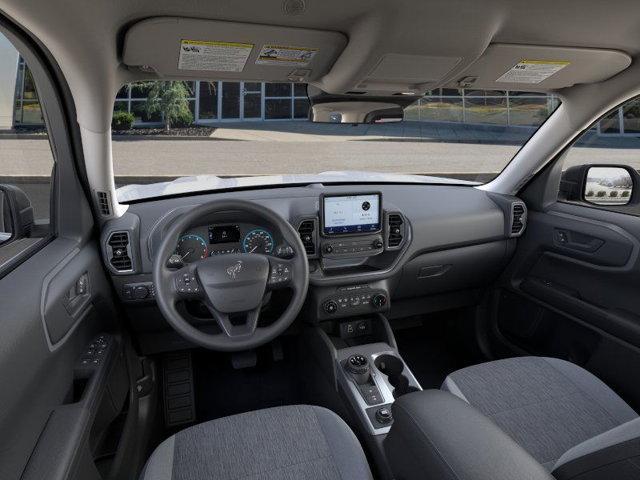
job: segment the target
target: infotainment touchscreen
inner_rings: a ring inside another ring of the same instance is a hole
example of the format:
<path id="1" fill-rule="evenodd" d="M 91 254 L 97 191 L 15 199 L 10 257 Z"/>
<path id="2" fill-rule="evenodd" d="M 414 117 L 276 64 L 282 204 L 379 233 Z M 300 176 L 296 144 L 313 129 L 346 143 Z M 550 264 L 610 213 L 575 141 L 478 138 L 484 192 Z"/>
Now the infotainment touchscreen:
<path id="1" fill-rule="evenodd" d="M 323 223 L 322 228 L 325 235 L 365 233 L 371 233 L 380 231 L 381 227 L 381 195 L 378 193 L 364 194 L 340 196 L 327 195 L 323 196 L 322 214 Z"/>

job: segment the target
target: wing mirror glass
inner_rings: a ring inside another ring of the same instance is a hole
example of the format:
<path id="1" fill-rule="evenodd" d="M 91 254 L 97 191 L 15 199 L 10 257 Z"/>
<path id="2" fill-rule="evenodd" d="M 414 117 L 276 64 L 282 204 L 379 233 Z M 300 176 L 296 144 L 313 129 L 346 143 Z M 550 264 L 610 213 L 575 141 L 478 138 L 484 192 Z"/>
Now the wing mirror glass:
<path id="1" fill-rule="evenodd" d="M 16 239 L 29 237 L 34 223 L 34 211 L 29 198 L 21 189 L 13 185 L 0 185 L 0 245 Z"/>
<path id="2" fill-rule="evenodd" d="M 598 205 L 625 205 L 629 203 L 631 199 L 633 188 L 633 180 L 629 171 L 625 168 L 619 167 L 593 166 L 588 169 L 584 186 L 584 197 L 585 201 Z"/>

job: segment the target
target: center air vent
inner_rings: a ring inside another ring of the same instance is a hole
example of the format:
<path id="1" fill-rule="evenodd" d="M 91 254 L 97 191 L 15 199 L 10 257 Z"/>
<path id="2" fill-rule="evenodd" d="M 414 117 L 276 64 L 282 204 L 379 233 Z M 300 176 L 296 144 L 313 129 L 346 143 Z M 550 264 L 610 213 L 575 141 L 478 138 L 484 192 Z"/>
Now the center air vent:
<path id="1" fill-rule="evenodd" d="M 305 250 L 308 256 L 313 256 L 316 254 L 315 235 L 315 227 L 316 223 L 315 220 L 309 219 L 311 220 L 305 220 L 301 222 L 298 228 L 298 232 L 305 248 Z"/>
<path id="2" fill-rule="evenodd" d="M 526 226 L 526 206 L 522 203 L 514 203 L 512 206 L 512 212 L 511 235 L 514 236 L 518 236 L 522 234 Z"/>
<path id="3" fill-rule="evenodd" d="M 404 221 L 402 215 L 395 213 L 390 213 L 387 218 L 388 230 L 387 244 L 389 248 L 394 248 L 398 247 L 402 244 L 404 237 Z"/>
<path id="4" fill-rule="evenodd" d="M 121 232 L 115 232 L 110 235 L 108 241 L 107 253 L 109 257 L 109 261 L 113 268 L 119 272 L 125 272 L 132 271 L 132 258 L 131 260 L 129 245 L 130 241 L 128 232 L 125 231 Z"/>

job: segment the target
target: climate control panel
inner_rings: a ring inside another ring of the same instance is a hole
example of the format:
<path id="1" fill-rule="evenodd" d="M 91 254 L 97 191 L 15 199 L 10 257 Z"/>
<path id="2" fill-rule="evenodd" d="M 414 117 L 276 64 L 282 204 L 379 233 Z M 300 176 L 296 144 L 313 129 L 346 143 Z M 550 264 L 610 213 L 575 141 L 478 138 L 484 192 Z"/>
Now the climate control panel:
<path id="1" fill-rule="evenodd" d="M 385 290 L 379 289 L 373 289 L 368 285 L 355 285 L 340 288 L 337 293 L 326 298 L 321 303 L 321 317 L 326 318 L 359 315 L 384 311 L 388 309 L 388 294 Z"/>
<path id="2" fill-rule="evenodd" d="M 373 256 L 384 252 L 384 243 L 382 235 L 373 235 L 373 236 L 345 238 L 338 238 L 326 240 L 322 243 L 321 249 L 322 257 L 327 258 L 358 257 L 369 256 Z"/>

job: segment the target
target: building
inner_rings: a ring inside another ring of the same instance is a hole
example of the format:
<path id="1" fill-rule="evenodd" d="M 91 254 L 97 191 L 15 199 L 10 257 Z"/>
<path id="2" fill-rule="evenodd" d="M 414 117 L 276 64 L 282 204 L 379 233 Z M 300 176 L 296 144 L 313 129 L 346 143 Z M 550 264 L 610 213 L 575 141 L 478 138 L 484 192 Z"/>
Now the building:
<path id="1" fill-rule="evenodd" d="M 209 124 L 218 122 L 308 119 L 309 105 L 306 90 L 306 85 L 289 83 L 239 82 L 217 81 L 190 81 L 185 83 L 190 93 L 189 106 L 196 124 Z M 158 114 L 148 117 L 145 111 L 145 103 L 148 91 L 144 84 L 131 84 L 125 86 L 118 92 L 114 107 L 115 111 L 127 111 L 135 114 L 135 125 L 148 125 L 161 124 L 162 120 Z"/>
<path id="2" fill-rule="evenodd" d="M 190 81 L 185 83 L 190 93 L 189 106 L 196 124 L 203 125 L 225 122 L 252 121 L 307 120 L 309 105 L 304 84 L 282 83 L 214 81 Z M 437 89 L 427 93 L 418 103 L 407 108 L 405 116 L 407 120 L 429 122 L 448 122 L 502 126 L 527 127 L 538 126 L 560 102 L 556 96 L 529 92 Z M 43 125 L 42 112 L 31 73 L 13 46 L 5 37 L 0 35 L 0 61 L 4 67 L 0 71 L 0 129 L 39 127 Z M 627 103 L 613 112 L 594 127 L 599 135 L 614 136 L 640 136 L 640 99 Z M 132 112 L 135 117 L 134 126 L 141 127 L 162 125 L 160 114 L 146 115 L 145 104 L 148 88 L 142 83 L 125 85 L 117 94 L 113 110 Z"/>

